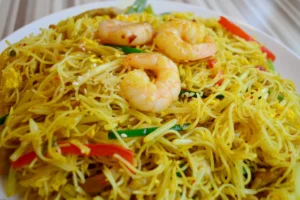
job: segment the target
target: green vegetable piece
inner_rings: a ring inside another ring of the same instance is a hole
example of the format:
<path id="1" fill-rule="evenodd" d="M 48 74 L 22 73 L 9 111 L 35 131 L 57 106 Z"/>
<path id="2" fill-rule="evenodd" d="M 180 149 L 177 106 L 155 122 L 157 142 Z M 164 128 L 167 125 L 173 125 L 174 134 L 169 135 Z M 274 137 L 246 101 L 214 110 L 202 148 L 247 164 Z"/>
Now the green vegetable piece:
<path id="1" fill-rule="evenodd" d="M 186 90 L 181 90 L 179 96 L 183 96 L 187 93 L 189 93 L 188 97 L 197 97 L 197 93 L 200 94 L 199 92 L 194 92 Z"/>
<path id="2" fill-rule="evenodd" d="M 151 5 L 149 5 L 145 8 L 145 12 L 146 12 L 150 14 L 155 15 L 155 14 Z"/>
<path id="3" fill-rule="evenodd" d="M 275 71 L 275 68 L 273 62 L 270 60 L 268 60 L 268 65 L 270 70 Z"/>
<path id="4" fill-rule="evenodd" d="M 186 165 L 182 163 L 181 165 L 180 163 L 180 167 L 184 173 L 187 171 L 187 168 L 183 169 L 183 167 Z M 181 178 L 182 176 L 180 172 L 176 172 L 176 176 Z"/>
<path id="5" fill-rule="evenodd" d="M 16 51 L 12 49 L 9 51 L 9 56 L 11 57 L 15 57 L 16 55 Z"/>
<path id="6" fill-rule="evenodd" d="M 0 125 L 3 125 L 5 123 L 6 119 L 8 116 L 8 114 L 5 115 L 0 118 Z"/>
<path id="7" fill-rule="evenodd" d="M 133 5 L 129 7 L 129 9 L 124 13 L 127 14 L 136 13 L 143 12 L 145 10 L 146 6 L 147 0 L 136 0 Z"/>
<path id="8" fill-rule="evenodd" d="M 242 173 L 244 177 L 245 176 L 247 175 L 247 172 L 244 166 L 242 169 Z"/>
<path id="9" fill-rule="evenodd" d="M 268 92 L 269 95 L 273 92 L 269 89 Z"/>
<path id="10" fill-rule="evenodd" d="M 135 53 L 142 53 L 143 51 L 132 47 L 124 46 L 110 45 L 106 45 L 112 47 L 113 47 L 122 51 L 126 54 Z"/>
<path id="11" fill-rule="evenodd" d="M 117 130 L 117 132 L 120 136 L 125 138 L 130 137 L 140 137 L 145 136 L 156 130 L 159 127 L 152 127 L 148 128 L 139 129 L 127 130 Z M 170 129 L 172 130 L 181 131 L 187 129 L 187 127 L 190 125 L 188 124 L 184 124 L 183 126 L 177 125 L 174 126 Z M 117 139 L 117 138 L 113 132 L 111 131 L 109 131 L 108 134 L 108 139 Z"/>
<path id="12" fill-rule="evenodd" d="M 284 96 L 281 94 L 280 93 L 277 97 L 278 101 L 280 102 L 284 100 Z"/>
<path id="13" fill-rule="evenodd" d="M 201 97 L 202 98 L 207 98 L 210 94 L 203 93 L 202 96 L 201 95 L 201 93 L 199 92 L 194 92 L 186 90 L 181 90 L 179 96 L 183 96 L 187 94 L 185 93 L 189 93 L 188 96 L 189 97 L 197 97 L 197 95 L 198 93 Z M 222 100 L 224 97 L 224 95 L 222 94 L 220 94 L 216 96 L 217 99 Z"/>
<path id="14" fill-rule="evenodd" d="M 222 100 L 224 97 L 224 95 L 220 94 L 216 96 L 217 99 Z"/>

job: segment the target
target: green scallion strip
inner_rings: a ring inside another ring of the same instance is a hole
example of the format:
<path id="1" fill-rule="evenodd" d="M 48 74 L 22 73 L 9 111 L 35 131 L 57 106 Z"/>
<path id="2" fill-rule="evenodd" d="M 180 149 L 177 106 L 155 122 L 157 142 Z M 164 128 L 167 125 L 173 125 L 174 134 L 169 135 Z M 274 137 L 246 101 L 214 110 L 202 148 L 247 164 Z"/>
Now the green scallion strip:
<path id="1" fill-rule="evenodd" d="M 284 100 L 284 96 L 281 94 L 280 93 L 277 97 L 277 100 L 280 102 Z"/>
<path id="2" fill-rule="evenodd" d="M 268 60 L 268 65 L 270 70 L 275 71 L 275 68 L 273 62 L 270 60 Z"/>
<path id="3" fill-rule="evenodd" d="M 128 130 L 119 130 L 115 131 L 123 138 L 132 137 L 142 137 L 147 135 L 156 130 L 159 127 L 151 127 L 149 128 L 138 129 Z M 181 131 L 187 129 L 187 127 L 191 124 L 184 124 L 183 126 L 177 125 L 174 126 L 170 129 L 172 130 Z M 113 132 L 111 131 L 109 131 L 108 134 L 108 139 L 117 139 L 117 138 Z"/>
<path id="4" fill-rule="evenodd" d="M 186 90 L 181 90 L 179 96 L 182 96 L 186 94 L 187 92 L 189 94 L 188 97 L 197 97 L 197 94 L 200 94 L 201 98 L 202 97 L 200 93 L 198 92 L 194 92 Z"/>
<path id="5" fill-rule="evenodd" d="M 188 167 L 184 168 L 186 169 L 182 168 L 186 165 L 185 164 L 181 164 L 180 167 L 182 170 L 184 174 L 186 172 Z M 181 178 L 182 177 L 181 173 L 177 171 L 176 174 L 176 176 Z"/>
<path id="6" fill-rule="evenodd" d="M 150 14 L 155 15 L 155 14 L 151 5 L 149 5 L 145 8 L 145 12 L 146 12 Z"/>
<path id="7" fill-rule="evenodd" d="M 0 125 L 3 125 L 5 123 L 6 119 L 8 116 L 8 114 L 5 115 L 0 118 Z"/>
<path id="8" fill-rule="evenodd" d="M 224 97 L 224 95 L 220 94 L 216 96 L 217 99 L 222 100 Z"/>
<path id="9" fill-rule="evenodd" d="M 16 55 L 16 51 L 12 49 L 10 50 L 9 51 L 9 56 L 11 57 L 15 57 Z"/>
<path id="10" fill-rule="evenodd" d="M 187 94 L 185 93 L 189 93 L 190 94 L 186 96 L 191 97 L 197 97 L 197 93 L 198 94 L 202 97 L 200 98 L 206 98 L 210 95 L 205 95 L 207 94 L 203 93 L 202 96 L 200 92 L 194 92 L 186 90 L 181 90 L 179 96 L 183 96 Z M 224 97 L 224 95 L 222 94 L 220 94 L 216 96 L 217 99 L 222 100 Z"/>
<path id="11" fill-rule="evenodd" d="M 132 47 L 124 46 L 110 45 L 106 45 L 112 47 L 113 47 L 122 51 L 126 54 L 135 53 L 142 53 L 143 51 Z"/>
<path id="12" fill-rule="evenodd" d="M 124 13 L 127 14 L 136 13 L 143 12 L 145 10 L 146 6 L 147 0 L 136 0 L 133 4 L 133 5 L 129 7 L 129 9 Z"/>

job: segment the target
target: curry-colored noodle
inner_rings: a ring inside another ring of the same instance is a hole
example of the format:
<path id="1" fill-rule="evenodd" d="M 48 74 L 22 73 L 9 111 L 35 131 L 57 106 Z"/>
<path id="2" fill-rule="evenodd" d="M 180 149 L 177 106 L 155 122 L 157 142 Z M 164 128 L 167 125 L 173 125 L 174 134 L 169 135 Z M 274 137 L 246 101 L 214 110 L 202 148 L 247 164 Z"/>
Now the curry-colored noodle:
<path id="1" fill-rule="evenodd" d="M 9 47 L 0 56 L 1 83 L 0 88 L 0 115 L 8 114 L 5 124 L 1 126 L 0 148 L 15 150 L 10 157 L 12 163 L 31 151 L 38 156 L 27 165 L 10 171 L 11 179 L 16 179 L 18 189 L 10 189 L 10 194 L 20 190 L 25 199 L 171 199 L 296 199 L 295 192 L 298 183 L 295 176 L 300 150 L 300 98 L 292 81 L 281 78 L 278 73 L 270 69 L 266 56 L 261 50 L 258 43 L 246 41 L 228 32 L 218 23 L 217 19 L 205 19 L 197 17 L 190 13 L 173 13 L 162 15 L 154 15 L 147 13 L 126 15 L 120 14 L 114 18 L 124 21 L 150 23 L 155 31 L 166 22 L 176 19 L 191 20 L 205 25 L 205 34 L 212 38 L 218 50 L 213 57 L 189 62 L 175 62 L 178 67 L 182 88 L 196 93 L 182 95 L 167 108 L 160 112 L 148 112 L 135 109 L 120 94 L 120 83 L 126 74 L 134 69 L 121 65 L 126 55 L 117 48 L 104 45 L 95 37 L 99 24 L 110 16 L 70 18 L 48 29 L 43 29 L 38 36 L 31 35 L 14 44 L 8 43 Z M 134 165 L 120 155 L 106 156 L 86 156 L 61 153 L 62 145 L 67 142 L 81 149 L 82 153 L 91 151 L 85 144 L 115 144 L 131 150 L 134 154 Z M 132 130 L 147 127 L 160 127 L 153 132 L 143 137 L 128 137 L 117 134 L 117 130 Z M 99 174 L 103 175 L 108 184 L 104 186 L 93 184 L 97 188 L 97 192 L 87 192 L 83 185 L 88 178 Z M 161 52 L 152 40 L 149 44 L 135 47 L 146 52 Z M 189 124 L 186 130 L 180 131 L 169 129 L 175 125 Z M 113 131 L 117 139 L 108 139 L 108 131 Z M 212 59 L 217 61 L 212 68 L 207 65 Z M 16 55 L 10 55 L 12 50 Z"/>

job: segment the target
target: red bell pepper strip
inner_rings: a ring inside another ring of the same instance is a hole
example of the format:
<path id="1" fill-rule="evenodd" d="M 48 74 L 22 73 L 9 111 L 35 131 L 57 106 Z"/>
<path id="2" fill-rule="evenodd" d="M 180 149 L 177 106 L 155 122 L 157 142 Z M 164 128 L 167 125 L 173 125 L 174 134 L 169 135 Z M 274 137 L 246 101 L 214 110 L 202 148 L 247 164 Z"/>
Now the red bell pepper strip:
<path id="1" fill-rule="evenodd" d="M 37 156 L 35 152 L 33 151 L 31 152 L 30 152 L 22 156 L 18 159 L 15 161 L 11 163 L 13 168 L 15 169 L 20 168 L 31 163 L 36 157 L 37 159 Z"/>
<path id="2" fill-rule="evenodd" d="M 221 16 L 218 22 L 222 25 L 222 27 L 226 29 L 228 31 L 235 35 L 240 37 L 246 40 L 247 41 L 254 41 L 260 44 L 259 42 L 255 40 L 249 35 L 239 27 L 230 21 L 226 18 L 222 16 Z M 262 45 L 261 46 L 261 51 L 267 55 L 267 58 L 273 61 L 277 58 L 276 57 L 269 49 Z"/>
<path id="3" fill-rule="evenodd" d="M 266 53 L 268 59 L 272 60 L 270 61 L 275 61 L 276 57 L 267 47 L 263 46 L 261 46 L 261 51 L 265 53 Z"/>
<path id="4" fill-rule="evenodd" d="M 239 27 L 230 21 L 226 18 L 222 16 L 221 16 L 219 21 L 218 21 L 223 27 L 224 28 L 228 31 L 235 35 L 236 35 L 246 40 L 247 41 L 253 41 L 255 40 Z"/>
<path id="5" fill-rule="evenodd" d="M 208 60 L 207 62 L 209 70 L 210 69 L 212 69 L 217 62 L 217 60 L 213 59 L 212 60 Z"/>
<path id="6" fill-rule="evenodd" d="M 223 78 L 219 80 L 216 84 L 220 86 L 223 84 L 224 78 Z M 223 71 L 221 69 L 218 74 L 219 76 L 223 75 Z"/>
<path id="7" fill-rule="evenodd" d="M 86 156 L 113 156 L 114 154 L 118 154 L 126 160 L 131 164 L 133 164 L 133 155 L 134 155 L 132 151 L 119 146 L 114 144 L 88 144 L 86 145 L 89 149 L 90 147 L 90 153 Z M 36 153 L 33 151 L 22 156 L 17 160 L 11 163 L 14 169 L 20 168 L 31 163 L 37 157 Z M 71 154 L 76 155 L 85 156 L 78 147 L 72 144 L 68 143 L 62 143 L 62 144 L 67 146 L 61 146 L 61 152 L 63 155 L 67 154 Z"/>

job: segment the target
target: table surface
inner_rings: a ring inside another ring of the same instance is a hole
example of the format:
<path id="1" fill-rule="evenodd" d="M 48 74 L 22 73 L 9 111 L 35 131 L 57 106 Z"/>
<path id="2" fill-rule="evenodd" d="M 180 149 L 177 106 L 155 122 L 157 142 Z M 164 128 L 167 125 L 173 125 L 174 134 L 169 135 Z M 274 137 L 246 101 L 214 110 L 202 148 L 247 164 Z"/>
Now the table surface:
<path id="1" fill-rule="evenodd" d="M 178 2 L 182 2 L 207 8 L 232 17 L 249 24 L 263 31 L 280 41 L 292 50 L 298 55 L 300 55 L 300 4 L 300 0 L 172 0 Z M 70 7 L 83 4 L 102 1 L 100 0 L 0 0 L 0 40 L 21 27 L 35 20 L 54 12 Z"/>

